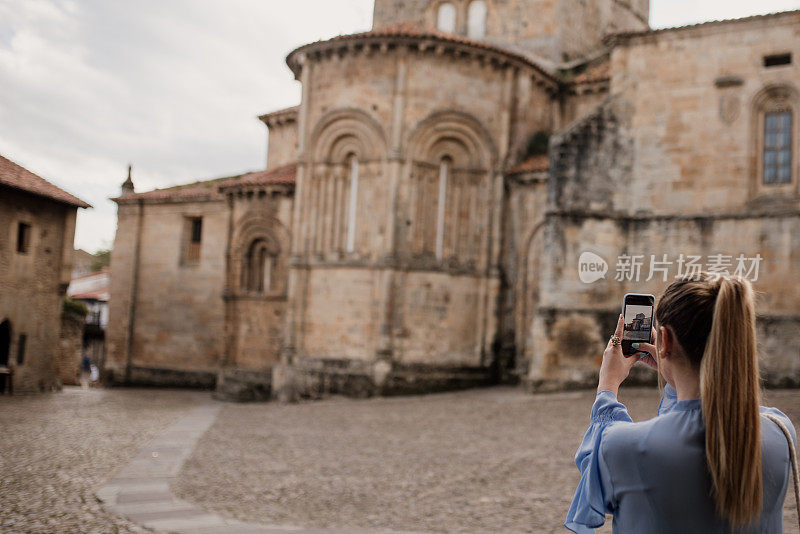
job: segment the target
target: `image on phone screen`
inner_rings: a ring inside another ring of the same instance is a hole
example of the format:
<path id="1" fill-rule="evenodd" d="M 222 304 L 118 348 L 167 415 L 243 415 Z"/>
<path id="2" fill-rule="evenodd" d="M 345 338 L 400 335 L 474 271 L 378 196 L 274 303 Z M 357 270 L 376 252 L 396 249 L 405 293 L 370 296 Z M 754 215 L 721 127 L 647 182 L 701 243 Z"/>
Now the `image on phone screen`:
<path id="1" fill-rule="evenodd" d="M 648 305 L 634 305 L 628 304 L 625 309 L 623 340 L 649 342 L 651 335 L 653 307 Z"/>
<path id="2" fill-rule="evenodd" d="M 632 347 L 632 343 L 639 342 L 651 342 L 651 329 L 653 324 L 654 306 L 654 295 L 644 294 L 629 293 L 624 296 L 623 303 L 623 318 L 624 326 L 622 340 L 622 352 L 626 355 L 632 355 L 639 351 Z"/>

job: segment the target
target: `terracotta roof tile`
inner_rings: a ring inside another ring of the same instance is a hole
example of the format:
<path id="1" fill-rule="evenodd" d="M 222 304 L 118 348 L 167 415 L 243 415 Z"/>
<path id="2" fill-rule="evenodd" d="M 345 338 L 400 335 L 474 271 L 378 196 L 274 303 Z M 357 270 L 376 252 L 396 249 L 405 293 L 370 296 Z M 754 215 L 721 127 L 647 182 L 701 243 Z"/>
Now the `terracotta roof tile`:
<path id="1" fill-rule="evenodd" d="M 127 201 L 142 200 L 203 200 L 212 198 L 218 196 L 218 187 L 220 183 L 236 178 L 241 175 L 236 175 L 201 181 L 180 185 L 139 193 L 128 194 L 110 199 L 116 202 L 123 203 Z"/>
<path id="2" fill-rule="evenodd" d="M 571 82 L 576 84 L 609 80 L 611 76 L 610 61 L 606 60 L 604 61 L 587 67 L 585 71 L 575 77 Z"/>
<path id="3" fill-rule="evenodd" d="M 549 167 L 549 156 L 545 154 L 533 156 L 513 167 L 507 172 L 508 175 L 523 174 L 523 173 L 547 171 Z"/>
<path id="4" fill-rule="evenodd" d="M 788 11 L 778 12 L 730 19 L 715 20 L 680 26 L 647 30 L 615 33 L 607 36 L 604 41 L 611 43 L 636 37 L 654 35 L 668 32 L 689 30 L 697 28 L 744 22 L 749 22 L 761 19 L 765 19 L 796 15 L 800 14 L 800 10 L 792 10 Z"/>
<path id="5" fill-rule="evenodd" d="M 297 169 L 297 165 L 293 163 L 272 169 L 253 172 L 235 178 L 220 184 L 220 189 L 239 187 L 244 186 L 273 184 L 284 185 L 291 185 L 295 183 Z"/>
<path id="6" fill-rule="evenodd" d="M 287 62 L 293 71 L 293 58 L 298 52 L 327 43 L 335 43 L 341 41 L 363 40 L 382 37 L 397 38 L 431 39 L 465 45 L 471 47 L 498 53 L 531 66 L 550 81 L 557 82 L 558 78 L 539 64 L 535 59 L 514 51 L 483 41 L 472 40 L 462 36 L 431 29 L 424 29 L 406 24 L 400 24 L 376 30 L 353 34 L 340 35 L 327 40 L 323 40 L 305 45 L 291 52 L 287 57 Z"/>
<path id="7" fill-rule="evenodd" d="M 92 206 L 67 192 L 10 160 L 0 155 L 0 184 L 59 202 L 70 205 L 82 208 L 89 208 Z"/>
<path id="8" fill-rule="evenodd" d="M 110 199 L 118 203 L 127 203 L 139 200 L 152 201 L 188 201 L 211 200 L 221 197 L 221 189 L 241 186 L 271 184 L 290 185 L 295 183 L 296 169 L 296 164 L 290 164 L 277 168 L 218 178 L 144 192 L 125 195 Z"/>
<path id="9" fill-rule="evenodd" d="M 94 271 L 84 274 L 72 277 L 72 281 L 88 279 L 88 278 L 99 277 L 103 275 L 107 275 L 110 271 L 109 266 L 104 266 L 98 271 Z M 80 249 L 76 249 L 76 253 L 79 251 L 88 254 L 93 258 L 94 256 Z"/>

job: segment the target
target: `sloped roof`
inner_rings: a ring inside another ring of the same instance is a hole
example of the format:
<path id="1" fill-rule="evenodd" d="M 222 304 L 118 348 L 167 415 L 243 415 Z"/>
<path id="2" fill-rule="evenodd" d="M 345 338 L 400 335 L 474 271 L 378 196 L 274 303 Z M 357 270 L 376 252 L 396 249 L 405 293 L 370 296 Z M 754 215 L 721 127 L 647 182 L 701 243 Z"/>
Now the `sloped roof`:
<path id="1" fill-rule="evenodd" d="M 794 10 L 743 17 L 739 18 L 715 20 L 680 26 L 637 31 L 615 33 L 608 36 L 605 40 L 611 43 L 618 42 L 637 37 L 654 35 L 671 32 L 683 31 L 701 28 L 754 21 L 796 15 L 800 14 L 800 10 Z"/>
<path id="2" fill-rule="evenodd" d="M 72 278 L 67 289 L 67 295 L 74 299 L 107 301 L 109 297 L 110 269 L 107 265 L 99 271 L 90 273 Z"/>
<path id="3" fill-rule="evenodd" d="M 144 192 L 124 195 L 110 199 L 118 203 L 128 203 L 140 200 L 151 201 L 191 201 L 212 200 L 220 197 L 222 189 L 244 186 L 273 184 L 280 185 L 291 185 L 295 183 L 297 165 L 293 163 L 272 169 L 258 171 L 237 175 L 223 177 Z"/>
<path id="4" fill-rule="evenodd" d="M 72 299 L 81 300 L 89 300 L 106 301 L 110 300 L 110 293 L 108 288 L 104 289 L 101 289 L 89 291 L 86 292 L 73 294 L 71 297 Z"/>
<path id="5" fill-rule="evenodd" d="M 502 55 L 509 59 L 517 61 L 530 67 L 546 79 L 554 83 L 558 81 L 558 77 L 547 70 L 533 58 L 516 51 L 501 47 L 485 41 L 474 40 L 458 35 L 427 28 L 423 29 L 407 24 L 399 24 L 376 30 L 352 34 L 340 35 L 327 40 L 322 40 L 307 44 L 296 49 L 289 53 L 286 60 L 289 67 L 297 74 L 295 57 L 299 53 L 326 45 L 356 41 L 385 38 L 404 38 L 418 40 L 427 40 L 452 43 L 462 45 L 474 49 L 480 49 Z"/>
<path id="6" fill-rule="evenodd" d="M 610 59 L 605 60 L 588 66 L 585 71 L 579 74 L 572 79 L 571 82 L 577 84 L 594 82 L 608 80 L 611 78 L 611 70 Z"/>
<path id="7" fill-rule="evenodd" d="M 0 155 L 0 184 L 29 193 L 62 203 L 82 208 L 90 208 L 91 205 L 63 190 L 41 177 L 8 159 Z"/>
<path id="8" fill-rule="evenodd" d="M 253 172 L 235 178 L 221 184 L 219 189 L 256 185 L 265 185 L 269 184 L 286 185 L 290 185 L 295 183 L 297 171 L 297 165 L 293 163 L 271 169 Z"/>
<path id="9" fill-rule="evenodd" d="M 128 201 L 145 200 L 201 200 L 213 198 L 219 194 L 218 190 L 219 184 L 232 179 L 237 178 L 242 175 L 235 175 L 206 180 L 143 192 L 139 193 L 127 194 L 110 199 L 118 203 L 124 203 Z"/>
<path id="10" fill-rule="evenodd" d="M 546 153 L 541 155 L 534 155 L 508 170 L 506 174 L 510 175 L 521 174 L 531 172 L 538 172 L 547 171 L 549 168 L 549 157 Z"/>

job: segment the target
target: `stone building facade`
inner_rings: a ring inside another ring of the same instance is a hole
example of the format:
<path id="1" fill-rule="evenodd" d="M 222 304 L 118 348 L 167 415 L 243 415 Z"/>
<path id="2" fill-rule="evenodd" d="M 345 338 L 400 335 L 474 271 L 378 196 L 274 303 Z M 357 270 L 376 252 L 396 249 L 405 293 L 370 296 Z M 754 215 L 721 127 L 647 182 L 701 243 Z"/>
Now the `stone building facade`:
<path id="1" fill-rule="evenodd" d="M 10 384 L 16 393 L 52 390 L 60 385 L 58 363 L 60 350 L 62 303 L 71 275 L 76 214 L 78 208 L 89 208 L 88 204 L 0 155 L 0 383 L 7 391 Z"/>
<path id="2" fill-rule="evenodd" d="M 776 348 L 800 331 L 800 295 L 794 285 L 799 205 L 796 106 L 800 72 L 790 52 L 798 47 L 797 12 L 653 31 L 647 26 L 648 1 L 493 0 L 487 1 L 376 0 L 373 31 L 308 44 L 290 53 L 286 61 L 303 88 L 301 105 L 259 117 L 269 129 L 268 165 L 264 171 L 138 194 L 128 180 L 119 199 L 119 226 L 113 255 L 108 367 L 119 382 L 216 384 L 222 394 L 241 398 L 334 392 L 368 395 L 434 390 L 509 379 L 540 387 L 583 385 L 596 373 L 596 358 L 627 291 L 659 293 L 665 281 L 614 280 L 615 261 L 619 256 L 742 254 L 764 258 L 757 288 L 767 296 L 759 310 L 766 373 L 774 382 L 798 383 L 800 354 Z M 609 259 L 611 272 L 604 280 L 584 285 L 578 275 L 578 258 L 587 251 Z"/>

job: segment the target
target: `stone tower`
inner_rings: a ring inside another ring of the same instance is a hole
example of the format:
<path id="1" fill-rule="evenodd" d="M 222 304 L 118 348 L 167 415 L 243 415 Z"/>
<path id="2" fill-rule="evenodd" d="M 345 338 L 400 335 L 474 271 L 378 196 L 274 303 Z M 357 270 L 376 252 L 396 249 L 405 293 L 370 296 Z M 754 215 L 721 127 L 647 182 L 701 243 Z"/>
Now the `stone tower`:
<path id="1" fill-rule="evenodd" d="M 493 349 L 497 328 L 496 303 L 500 289 L 501 237 L 504 169 L 516 160 L 515 143 L 533 131 L 552 130 L 558 79 L 524 54 L 477 39 L 468 39 L 413 19 L 434 13 L 428 2 L 403 7 L 378 0 L 375 30 L 306 45 L 290 53 L 286 61 L 303 87 L 302 101 L 297 111 L 297 172 L 289 268 L 285 358 L 298 373 L 301 389 L 359 392 L 429 391 L 436 388 L 488 382 L 494 364 Z M 494 21 L 490 10 L 482 20 Z"/>
<path id="2" fill-rule="evenodd" d="M 421 29 L 442 31 L 459 35 L 475 40 L 484 40 L 495 45 L 534 55 L 546 62 L 556 65 L 574 60 L 602 48 L 602 37 L 612 33 L 647 30 L 649 17 L 649 0 L 375 0 L 374 17 L 374 30 L 380 30 L 399 25 L 406 25 Z"/>

